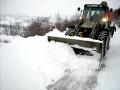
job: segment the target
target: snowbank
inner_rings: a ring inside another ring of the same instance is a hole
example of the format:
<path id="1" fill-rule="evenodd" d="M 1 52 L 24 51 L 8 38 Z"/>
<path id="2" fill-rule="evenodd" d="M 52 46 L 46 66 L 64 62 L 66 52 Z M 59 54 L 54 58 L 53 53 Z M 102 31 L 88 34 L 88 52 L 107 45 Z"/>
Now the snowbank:
<path id="1" fill-rule="evenodd" d="M 69 37 L 71 36 L 66 36 L 64 31 L 63 33 L 59 31 L 56 29 L 55 29 L 46 35 L 50 36 L 59 37 L 61 38 L 72 39 L 80 40 L 93 42 L 104 43 L 101 41 L 88 38 L 82 38 L 77 36 Z"/>
<path id="2" fill-rule="evenodd" d="M 0 36 L 0 46 L 6 44 L 6 43 L 10 43 L 15 37 L 13 36 L 1 35 Z"/>
<path id="3" fill-rule="evenodd" d="M 5 31 L 5 29 L 1 27 L 0 28 L 0 35 L 4 35 Z"/>
<path id="4" fill-rule="evenodd" d="M 78 77 L 83 82 L 85 82 L 88 76 L 92 76 L 96 74 L 95 69 L 97 69 L 99 66 L 99 62 L 95 59 L 98 59 L 98 55 L 93 51 L 95 53 L 94 56 L 86 56 L 76 55 L 73 50 L 69 45 L 63 43 L 49 42 L 47 40 L 47 35 L 45 36 L 39 36 L 24 38 L 16 36 L 12 41 L 6 45 L 4 45 L 0 46 L 0 89 L 3 90 L 18 90 L 16 89 L 23 90 L 47 90 L 46 87 L 51 84 L 55 83 L 57 81 L 63 76 L 64 76 L 66 71 L 74 72 L 73 74 L 77 80 Z M 50 33 L 55 33 L 59 31 L 56 30 Z"/>
<path id="5" fill-rule="evenodd" d="M 109 46 L 111 46 L 109 51 L 106 56 L 105 63 L 106 67 L 98 74 L 98 84 L 95 90 L 120 90 L 120 69 L 119 71 L 120 65 L 120 42 L 119 44 L 120 40 L 119 41 L 120 37 L 120 34 L 119 36 L 120 32 L 120 30 L 118 27 L 117 30 L 114 36 L 111 41 L 111 45 Z"/>

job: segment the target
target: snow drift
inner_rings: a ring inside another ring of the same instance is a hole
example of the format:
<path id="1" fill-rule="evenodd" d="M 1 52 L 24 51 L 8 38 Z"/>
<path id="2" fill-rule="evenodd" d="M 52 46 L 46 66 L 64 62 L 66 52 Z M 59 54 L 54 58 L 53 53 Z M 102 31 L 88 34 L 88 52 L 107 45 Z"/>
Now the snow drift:
<path id="1" fill-rule="evenodd" d="M 119 44 L 120 38 L 120 34 L 119 36 L 120 32 L 120 30 L 118 27 L 117 30 L 114 36 L 111 41 L 110 45 L 110 49 L 109 52 L 107 52 L 105 60 L 104 59 L 106 67 L 103 69 L 101 71 L 98 75 L 98 84 L 95 90 L 120 90 L 120 69 L 119 71 L 120 65 L 120 42 Z"/>
<path id="2" fill-rule="evenodd" d="M 48 86 L 55 83 L 57 81 L 68 72 L 75 72 L 73 73 L 76 79 L 79 78 L 80 78 L 83 83 L 84 83 L 88 76 L 94 76 L 95 74 L 95 69 L 99 67 L 99 62 L 95 59 L 98 58 L 96 52 L 95 54 L 92 58 L 92 56 L 86 56 L 76 55 L 73 50 L 69 45 L 62 43 L 50 42 L 50 44 L 47 40 L 47 35 L 45 36 L 39 36 L 24 38 L 18 36 L 10 39 L 11 42 L 7 44 L 1 44 L 0 49 L 0 86 L 1 90 L 17 90 L 15 89 L 24 90 L 47 90 L 47 86 Z M 55 30 L 52 32 L 49 33 L 62 33 Z"/>

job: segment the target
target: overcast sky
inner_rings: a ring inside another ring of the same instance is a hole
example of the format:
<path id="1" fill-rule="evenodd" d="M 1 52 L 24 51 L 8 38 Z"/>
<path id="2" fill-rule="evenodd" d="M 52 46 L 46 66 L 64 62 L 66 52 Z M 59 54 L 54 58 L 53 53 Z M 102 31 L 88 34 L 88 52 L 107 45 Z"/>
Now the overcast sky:
<path id="1" fill-rule="evenodd" d="M 0 14 L 15 15 L 20 15 L 35 16 L 55 16 L 55 14 L 60 13 L 60 15 L 65 16 L 70 16 L 74 14 L 76 11 L 77 13 L 77 7 L 81 7 L 86 3 L 99 3 L 103 0 L 0 0 Z M 117 8 L 120 7 L 120 0 L 105 0 L 108 1 L 108 5 L 113 8 Z"/>

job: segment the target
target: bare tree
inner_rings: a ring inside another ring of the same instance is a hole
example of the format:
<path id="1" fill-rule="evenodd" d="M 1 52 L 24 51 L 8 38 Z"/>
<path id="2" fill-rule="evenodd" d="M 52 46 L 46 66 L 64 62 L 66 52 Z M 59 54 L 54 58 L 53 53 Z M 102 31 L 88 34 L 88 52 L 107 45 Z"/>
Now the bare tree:
<path id="1" fill-rule="evenodd" d="M 34 19 L 31 24 L 30 27 L 29 25 L 25 31 L 25 37 L 38 35 L 42 36 L 46 34 L 46 33 L 50 31 L 50 21 L 49 23 L 50 18 L 48 17 L 39 17 L 35 19 Z"/>
<path id="2" fill-rule="evenodd" d="M 63 32 L 64 31 L 65 31 L 69 24 L 69 21 L 67 17 L 65 17 L 65 19 L 61 17 L 59 13 L 57 15 L 56 13 L 56 18 L 55 27 L 59 30 Z"/>

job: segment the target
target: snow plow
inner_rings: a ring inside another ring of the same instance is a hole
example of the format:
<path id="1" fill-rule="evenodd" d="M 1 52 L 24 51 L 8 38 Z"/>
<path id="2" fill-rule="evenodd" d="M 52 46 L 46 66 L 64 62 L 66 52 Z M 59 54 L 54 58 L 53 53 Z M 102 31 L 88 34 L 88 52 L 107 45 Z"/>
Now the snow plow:
<path id="1" fill-rule="evenodd" d="M 109 8 L 106 2 L 103 1 L 101 4 L 85 4 L 84 6 L 84 10 L 80 10 L 80 8 L 78 8 L 78 11 L 80 11 L 80 18 L 79 23 L 78 23 L 74 26 L 69 26 L 68 31 L 67 29 L 64 37 L 60 36 L 48 36 L 48 41 L 52 41 L 66 43 L 70 45 L 77 45 L 81 47 L 94 48 L 96 49 L 96 52 L 100 53 L 100 60 L 102 60 L 106 53 L 106 50 L 109 49 L 109 44 L 111 36 L 111 32 L 113 28 L 112 27 L 114 26 L 111 26 L 111 20 L 109 16 L 109 13 L 112 13 L 112 9 L 109 9 Z M 76 50 L 80 52 L 82 50 L 80 49 Z M 74 47 L 73 49 L 75 50 Z"/>
<path id="2" fill-rule="evenodd" d="M 52 41 L 66 43 L 70 45 L 71 45 L 71 46 L 75 52 L 77 54 L 81 54 L 81 51 L 83 52 L 83 50 L 84 46 L 86 48 L 96 48 L 93 50 L 97 50 L 95 51 L 101 54 L 100 57 L 101 55 L 100 59 L 102 60 L 103 56 L 102 50 L 103 44 L 103 42 L 98 40 L 96 40 L 85 38 L 81 38 L 67 37 L 62 37 L 58 36 L 60 37 L 54 36 L 48 36 L 48 41 Z M 88 53 L 86 53 L 85 49 L 84 51 L 85 55 L 92 56 L 91 53 L 86 52 Z M 80 48 L 83 47 L 82 49 Z M 82 56 L 83 54 L 82 52 Z"/>

